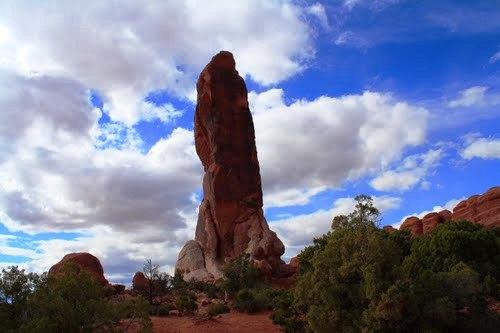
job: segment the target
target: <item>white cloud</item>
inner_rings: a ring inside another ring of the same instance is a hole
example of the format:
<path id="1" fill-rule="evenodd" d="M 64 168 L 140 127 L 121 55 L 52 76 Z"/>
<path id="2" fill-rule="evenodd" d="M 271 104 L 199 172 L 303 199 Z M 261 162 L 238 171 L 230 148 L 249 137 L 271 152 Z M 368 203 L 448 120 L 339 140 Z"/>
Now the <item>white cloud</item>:
<path id="1" fill-rule="evenodd" d="M 462 107 L 468 107 L 476 105 L 480 106 L 485 104 L 485 95 L 489 87 L 481 86 L 473 86 L 460 92 L 460 96 L 456 99 L 449 102 L 447 106 L 451 108 Z"/>
<path id="2" fill-rule="evenodd" d="M 295 256 L 303 247 L 308 245 L 312 242 L 313 238 L 320 236 L 330 230 L 333 217 L 339 215 L 346 215 L 353 211 L 355 207 L 355 202 L 354 198 L 347 197 L 336 199 L 331 209 L 327 210 L 319 210 L 309 214 L 300 215 L 292 217 L 274 221 L 270 223 L 271 228 L 277 232 L 279 238 L 284 242 L 286 249 L 285 256 L 289 258 Z M 373 197 L 374 206 L 382 212 L 399 207 L 401 202 L 400 198 L 388 196 L 382 196 L 378 197 Z"/>
<path id="3" fill-rule="evenodd" d="M 327 187 L 322 186 L 309 189 L 299 189 L 293 188 L 285 190 L 264 195 L 264 204 L 268 207 L 282 207 L 298 205 L 305 205 L 309 203 L 311 198 L 315 195 L 325 190 Z"/>
<path id="4" fill-rule="evenodd" d="M 143 103 L 146 95 L 153 90 L 164 89 L 178 97 L 188 98 L 192 95 L 195 77 L 212 56 L 221 49 L 231 50 L 238 60 L 238 68 L 241 73 L 264 85 L 272 84 L 285 79 L 302 70 L 314 53 L 311 31 L 304 17 L 308 15 L 318 16 L 323 21 L 321 6 L 303 7 L 284 1 L 232 1 L 228 0 L 210 1 L 181 1 L 167 0 L 145 4 L 140 1 L 122 1 L 119 6 L 111 2 L 92 1 L 52 2 L 38 3 L 35 7 L 31 1 L 0 2 L 0 66 L 14 70 L 24 75 L 61 76 L 80 82 L 84 87 L 98 90 L 103 95 L 106 109 L 113 120 L 124 123 L 129 126 L 142 119 L 158 118 L 162 120 L 168 119 L 173 115 L 170 107 L 153 110 Z"/>
<path id="5" fill-rule="evenodd" d="M 490 63 L 492 64 L 495 63 L 500 60 L 500 51 L 497 51 L 495 54 L 490 57 L 489 62 Z"/>
<path id="6" fill-rule="evenodd" d="M 29 79 L 10 74 L 1 76 L 0 107 L 0 218 L 2 223 L 12 231 L 23 231 L 31 233 L 46 231 L 85 229 L 97 225 L 113 226 L 117 230 L 133 230 L 154 226 L 169 229 L 176 229 L 186 227 L 178 213 L 194 207 L 189 196 L 199 188 L 201 167 L 195 152 L 192 131 L 177 128 L 167 137 L 157 141 L 146 155 L 137 149 L 141 142 L 134 130 L 112 123 L 100 128 L 97 123 L 100 113 L 89 105 L 86 90 L 76 82 L 63 78 L 37 77 Z"/>
<path id="7" fill-rule="evenodd" d="M 491 159 L 500 159 L 500 139 L 479 137 L 475 135 L 473 135 L 466 138 L 466 145 L 460 153 L 463 158 L 469 160 L 474 158 Z"/>
<path id="8" fill-rule="evenodd" d="M 443 149 L 436 149 L 434 150 L 430 150 L 425 153 L 412 155 L 405 158 L 402 162 L 400 166 L 393 170 L 388 170 L 383 172 L 372 180 L 369 184 L 375 189 L 381 191 L 390 191 L 394 190 L 399 191 L 405 191 L 410 189 L 420 183 L 423 189 L 429 188 L 430 183 L 424 179 L 430 171 L 436 167 L 443 155 Z"/>
<path id="9" fill-rule="evenodd" d="M 330 24 L 329 24 L 327 15 L 324 6 L 319 3 L 316 3 L 306 8 L 306 11 L 312 15 L 316 16 L 320 22 L 324 29 L 330 29 Z"/>
<path id="10" fill-rule="evenodd" d="M 316 194 L 318 188 L 338 188 L 344 181 L 357 179 L 362 176 L 380 170 L 400 157 L 406 147 L 419 145 L 425 141 L 428 112 L 424 109 L 396 100 L 389 95 L 373 92 L 366 92 L 361 95 L 349 95 L 336 98 L 323 95 L 311 101 L 302 100 L 286 105 L 283 98 L 283 90 L 273 89 L 259 94 L 250 93 L 250 107 L 254 114 L 254 122 L 256 130 L 256 140 L 263 181 L 264 194 L 271 202 L 266 202 L 266 207 L 273 205 L 283 206 L 289 201 L 294 204 L 307 202 L 309 197 Z M 280 204 L 277 199 L 283 200 Z"/>
<path id="11" fill-rule="evenodd" d="M 418 213 L 414 213 L 409 215 L 404 216 L 399 222 L 392 224 L 392 227 L 399 229 L 400 225 L 403 223 L 406 218 L 413 216 L 415 216 L 421 219 L 422 218 L 426 215 L 433 212 L 439 212 L 443 210 L 446 210 L 453 211 L 453 208 L 460 202 L 466 199 L 466 197 L 462 197 L 462 198 L 450 200 L 443 205 L 441 206 L 439 205 L 435 206 L 430 210 L 426 210 Z"/>

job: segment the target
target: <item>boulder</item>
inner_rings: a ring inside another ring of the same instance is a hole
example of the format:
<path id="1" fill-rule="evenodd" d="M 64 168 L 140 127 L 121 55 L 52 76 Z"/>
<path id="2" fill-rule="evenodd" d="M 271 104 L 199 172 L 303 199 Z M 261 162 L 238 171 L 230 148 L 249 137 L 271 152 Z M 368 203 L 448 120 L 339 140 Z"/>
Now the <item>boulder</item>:
<path id="1" fill-rule="evenodd" d="M 179 253 L 175 268 L 175 270 L 180 272 L 183 274 L 183 278 L 187 281 L 192 279 L 203 280 L 203 281 L 213 279 L 213 276 L 206 270 L 205 265 L 205 261 L 202 249 L 198 242 L 194 240 L 189 240 L 183 247 Z"/>
<path id="2" fill-rule="evenodd" d="M 149 281 L 142 272 L 136 272 L 133 278 L 132 283 L 133 289 L 139 291 L 144 291 L 149 290 Z"/>
<path id="3" fill-rule="evenodd" d="M 249 109 L 245 82 L 236 71 L 234 58 L 230 52 L 222 51 L 213 57 L 209 64 L 202 71 L 197 82 L 197 103 L 194 122 L 195 147 L 204 169 L 203 186 L 204 197 L 200 205 L 195 237 L 202 253 L 206 272 L 216 279 L 221 278 L 223 265 L 244 253 L 248 253 L 253 260 L 264 261 L 269 265 L 273 276 L 278 276 L 286 271 L 282 267 L 285 263 L 279 258 L 284 252 L 284 245 L 269 227 L 263 214 L 262 189 L 252 116 Z M 206 276 L 200 265 L 200 255 L 193 242 L 185 246 L 179 255 L 177 266 L 192 276 L 195 270 L 202 276 Z"/>
<path id="4" fill-rule="evenodd" d="M 400 229 L 401 230 L 408 230 L 410 231 L 412 235 L 417 236 L 423 234 L 423 225 L 421 220 L 417 217 L 412 216 L 405 219 L 403 223 L 401 224 Z"/>
<path id="5" fill-rule="evenodd" d="M 109 284 L 107 280 L 104 276 L 103 268 L 98 258 L 88 253 L 83 252 L 81 253 L 71 253 L 64 256 L 61 261 L 60 261 L 51 267 L 48 272 L 49 276 L 56 276 L 61 275 L 63 271 L 63 267 L 68 263 L 73 263 L 77 269 L 86 271 L 98 281 L 101 285 L 106 286 Z"/>

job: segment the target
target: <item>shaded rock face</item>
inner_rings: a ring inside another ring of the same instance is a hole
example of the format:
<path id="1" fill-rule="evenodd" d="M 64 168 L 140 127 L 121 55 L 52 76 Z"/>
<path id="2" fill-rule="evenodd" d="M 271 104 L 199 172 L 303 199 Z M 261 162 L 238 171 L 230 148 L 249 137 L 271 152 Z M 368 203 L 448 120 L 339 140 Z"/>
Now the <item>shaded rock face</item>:
<path id="1" fill-rule="evenodd" d="M 474 195 L 461 202 L 453 209 L 453 213 L 448 210 L 444 210 L 439 212 L 433 212 L 426 215 L 421 219 L 417 217 L 409 217 L 400 225 L 400 230 L 409 230 L 414 235 L 419 235 L 427 233 L 435 229 L 441 223 L 452 221 L 466 220 L 473 223 L 477 223 L 487 227 L 500 227 L 500 187 L 494 187 L 481 195 Z"/>
<path id="2" fill-rule="evenodd" d="M 49 276 L 56 276 L 62 274 L 62 270 L 65 264 L 70 263 L 74 263 L 77 267 L 90 273 L 101 285 L 105 286 L 109 284 L 107 280 L 104 276 L 103 268 L 98 258 L 88 253 L 71 253 L 64 256 L 61 261 L 52 266 L 49 270 Z"/>
<path id="3" fill-rule="evenodd" d="M 133 278 L 132 282 L 132 286 L 134 290 L 143 291 L 149 290 L 149 282 L 148 280 L 142 272 L 136 272 Z"/>
<path id="4" fill-rule="evenodd" d="M 203 186 L 204 198 L 200 206 L 195 238 L 200 247 L 204 262 L 204 267 L 200 268 L 200 255 L 194 244 L 189 242 L 181 251 L 176 267 L 183 272 L 190 273 L 204 268 L 208 274 L 214 278 L 222 277 L 221 269 L 224 264 L 244 253 L 249 253 L 254 260 L 259 261 L 259 266 L 269 270 L 273 276 L 279 275 L 285 263 L 279 258 L 284 252 L 284 245 L 269 228 L 262 211 L 262 188 L 256 148 L 253 121 L 248 105 L 246 84 L 235 69 L 235 62 L 231 53 L 223 51 L 213 57 L 200 75 L 197 84 L 198 95 L 194 123 L 194 130 L 196 150 L 204 168 Z M 193 255 L 188 259 L 187 254 Z"/>

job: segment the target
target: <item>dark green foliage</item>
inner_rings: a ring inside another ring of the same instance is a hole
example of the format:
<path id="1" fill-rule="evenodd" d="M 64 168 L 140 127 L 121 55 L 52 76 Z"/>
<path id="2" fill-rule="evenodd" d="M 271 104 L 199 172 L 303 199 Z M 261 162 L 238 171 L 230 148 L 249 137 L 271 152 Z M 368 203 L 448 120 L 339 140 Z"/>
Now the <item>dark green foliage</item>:
<path id="1" fill-rule="evenodd" d="M 237 292 L 234 301 L 234 305 L 237 310 L 241 312 L 245 312 L 252 313 L 260 311 L 266 309 L 267 305 L 264 298 L 258 297 L 255 290 L 246 289 L 242 289 Z"/>
<path id="2" fill-rule="evenodd" d="M 126 319 L 126 325 L 137 323 L 146 331 L 150 326 L 150 322 L 148 314 L 149 306 L 143 298 L 138 298 L 116 302 L 105 297 L 106 290 L 88 273 L 80 270 L 72 264 L 66 264 L 58 278 L 47 278 L 46 273 L 40 276 L 31 273 L 27 274 L 22 270 L 12 267 L 8 270 L 2 270 L 0 288 L 2 296 L 1 308 L 7 312 L 1 311 L 1 316 L 7 315 L 7 320 L 0 321 L 0 331 L 5 332 L 74 332 L 117 331 L 120 327 L 116 324 L 121 320 Z"/>
<path id="3" fill-rule="evenodd" d="M 177 309 L 178 310 L 182 313 L 190 314 L 197 310 L 198 307 L 196 301 L 196 296 L 194 293 L 186 291 L 186 292 L 181 293 L 178 297 L 175 304 Z"/>
<path id="4" fill-rule="evenodd" d="M 148 282 L 148 288 L 145 290 L 139 290 L 140 293 L 152 304 L 155 297 L 164 295 L 173 289 L 173 279 L 169 274 L 159 271 L 159 265 L 153 264 L 151 259 L 148 259 L 145 263 L 143 267 L 143 272 Z"/>
<path id="5" fill-rule="evenodd" d="M 466 332 L 474 331 L 493 332 L 500 324 L 498 314 L 488 311 L 487 300 L 498 301 L 498 287 L 500 263 L 499 250 L 500 240 L 498 230 L 485 230 L 480 226 L 465 222 L 441 224 L 433 232 L 413 239 L 408 232 L 397 232 L 389 234 L 377 228 L 378 212 L 372 205 L 369 197 L 360 196 L 354 212 L 346 216 L 335 217 L 332 223 L 332 231 L 317 239 L 299 255 L 301 269 L 293 293 L 281 296 L 281 303 L 277 301 L 272 319 L 290 333 L 304 329 L 319 332 Z"/>
<path id="6" fill-rule="evenodd" d="M 223 289 L 231 294 L 235 293 L 239 290 L 246 288 L 254 288 L 262 284 L 262 278 L 259 270 L 253 264 L 248 254 L 243 254 L 225 266 L 223 270 L 224 276 Z"/>
<path id="7" fill-rule="evenodd" d="M 211 317 L 221 314 L 230 312 L 229 311 L 229 309 L 225 304 L 221 303 L 211 303 L 213 304 L 209 304 L 207 308 L 207 314 Z"/>
<path id="8" fill-rule="evenodd" d="M 221 285 L 217 282 L 206 282 L 200 281 L 192 280 L 188 282 L 185 282 L 184 287 L 188 290 L 196 291 L 205 293 L 209 298 L 216 298 L 220 296 L 222 292 Z"/>
<path id="9" fill-rule="evenodd" d="M 304 331 L 305 323 L 300 317 L 300 313 L 294 303 L 294 298 L 292 292 L 287 290 L 276 290 L 272 293 L 271 304 L 271 309 L 274 310 L 271 316 L 271 318 L 275 324 L 279 325 L 287 332 L 300 332 Z"/>
<path id="10" fill-rule="evenodd" d="M 22 324 L 27 318 L 27 304 L 28 298 L 47 278 L 46 274 L 38 275 L 34 273 L 26 273 L 24 269 L 20 269 L 16 266 L 13 266 L 2 270 L 0 277 L 0 331 L 6 332 L 14 329 Z"/>
<path id="11" fill-rule="evenodd" d="M 172 279 L 172 286 L 173 290 L 178 290 L 185 289 L 187 286 L 187 282 L 184 281 L 182 273 L 178 270 L 176 270 L 173 278 Z"/>
<path id="12" fill-rule="evenodd" d="M 500 276 L 500 260 L 498 239 L 498 235 L 493 231 L 482 228 L 482 226 L 464 221 L 442 224 L 431 233 L 423 237 L 419 237 L 414 240 L 411 249 L 411 254 L 405 261 L 405 269 L 407 276 L 416 276 L 427 270 L 435 272 L 448 271 L 457 264 L 461 262 L 465 263 L 479 273 L 481 277 L 489 275 L 498 280 Z"/>
<path id="13" fill-rule="evenodd" d="M 172 305 L 168 304 L 161 304 L 159 305 L 151 306 L 149 311 L 150 315 L 155 316 L 168 316 L 171 309 L 172 310 L 176 308 Z"/>

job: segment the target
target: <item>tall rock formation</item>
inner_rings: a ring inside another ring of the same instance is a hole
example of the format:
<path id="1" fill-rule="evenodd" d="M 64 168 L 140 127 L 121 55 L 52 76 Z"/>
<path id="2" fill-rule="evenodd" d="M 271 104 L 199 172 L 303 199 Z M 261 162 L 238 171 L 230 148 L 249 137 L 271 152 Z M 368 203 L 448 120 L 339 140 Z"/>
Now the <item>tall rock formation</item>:
<path id="1" fill-rule="evenodd" d="M 467 199 L 462 201 L 453 208 L 453 212 L 446 210 L 438 212 L 433 212 L 426 215 L 421 219 L 415 216 L 409 217 L 400 225 L 400 230 L 409 230 L 414 235 L 419 235 L 427 233 L 435 229 L 438 224 L 450 221 L 468 220 L 469 222 L 481 224 L 486 227 L 500 227 L 500 187 L 497 186 L 490 189 L 482 195 L 476 195 L 472 196 Z"/>
<path id="2" fill-rule="evenodd" d="M 244 253 L 249 253 L 259 267 L 269 271 L 274 277 L 286 273 L 286 267 L 280 257 L 284 252 L 284 246 L 274 232 L 270 230 L 263 214 L 262 190 L 252 116 L 249 109 L 245 82 L 236 71 L 234 58 L 230 52 L 224 51 L 216 54 L 200 74 L 197 84 L 197 104 L 194 122 L 194 130 L 196 150 L 204 168 L 203 186 L 204 198 L 200 206 L 195 237 L 195 241 L 189 241 L 180 252 L 176 268 L 184 273 L 184 279 L 222 278 L 221 268 L 227 262 Z"/>

